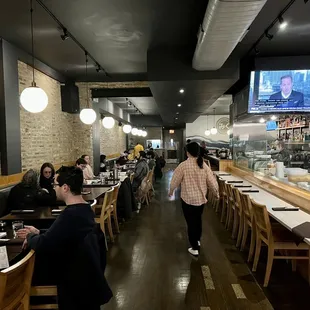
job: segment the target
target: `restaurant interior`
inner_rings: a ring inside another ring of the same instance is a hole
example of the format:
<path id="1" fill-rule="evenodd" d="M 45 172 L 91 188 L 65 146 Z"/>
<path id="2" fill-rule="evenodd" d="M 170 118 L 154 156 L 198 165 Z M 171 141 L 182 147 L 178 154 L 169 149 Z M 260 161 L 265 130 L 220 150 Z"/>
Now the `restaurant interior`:
<path id="1" fill-rule="evenodd" d="M 128 310 L 191 309 L 195 310 L 232 309 L 309 309 L 310 268 L 310 0 L 178 0 L 163 1 L 51 0 L 3 1 L 0 15 L 0 309 L 86 309 Z M 187 254 L 187 230 L 181 207 L 181 190 L 169 195 L 169 187 L 176 168 L 187 160 L 189 142 L 199 144 L 200 153 L 218 186 L 219 196 L 208 190 L 202 218 L 202 238 L 197 257 Z M 78 242 L 78 237 L 87 221 L 87 215 L 91 217 L 91 231 Z M 83 217 L 72 211 L 77 203 L 88 206 Z M 71 213 L 67 226 L 70 232 L 56 231 Z M 49 251 L 41 246 L 54 232 Z M 47 278 L 38 282 L 39 267 Z"/>

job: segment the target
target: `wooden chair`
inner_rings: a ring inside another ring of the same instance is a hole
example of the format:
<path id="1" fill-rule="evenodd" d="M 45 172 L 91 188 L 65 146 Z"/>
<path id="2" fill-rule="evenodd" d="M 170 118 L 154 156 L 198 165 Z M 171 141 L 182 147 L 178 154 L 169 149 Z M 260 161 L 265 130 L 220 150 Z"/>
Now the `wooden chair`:
<path id="1" fill-rule="evenodd" d="M 118 220 L 117 213 L 117 201 L 120 185 L 121 187 L 121 182 L 119 182 L 116 186 L 112 187 L 113 189 L 113 195 L 111 205 L 112 205 L 111 216 L 113 216 L 115 226 L 117 233 L 120 233 Z"/>
<path id="2" fill-rule="evenodd" d="M 105 223 L 106 221 L 108 225 L 108 229 L 111 242 L 114 242 L 114 237 L 112 228 L 111 217 L 112 205 L 114 188 L 110 188 L 105 194 L 102 206 L 101 208 L 100 217 L 95 218 L 96 223 L 100 223 L 100 227 L 103 233 L 105 234 Z M 96 208 L 93 208 L 94 212 L 97 208 L 99 206 L 95 206 Z"/>
<path id="3" fill-rule="evenodd" d="M 237 238 L 236 247 L 239 247 L 241 242 L 243 227 L 243 213 L 240 195 L 240 190 L 239 192 L 238 188 L 232 187 L 232 191 L 234 202 L 234 215 L 233 226 L 232 237 L 233 239 Z"/>
<path id="4" fill-rule="evenodd" d="M 250 248 L 247 261 L 249 262 L 252 260 L 254 253 L 255 247 L 255 243 L 256 235 L 254 219 L 252 209 L 251 201 L 249 195 L 241 193 L 240 194 L 240 198 L 242 207 L 243 227 L 243 231 L 241 244 L 240 251 L 244 251 L 245 246 L 249 230 L 250 228 L 251 230 L 251 237 Z"/>
<path id="5" fill-rule="evenodd" d="M 221 204 L 223 197 L 223 183 L 222 183 L 220 178 L 217 174 L 216 177 L 219 188 L 219 199 L 215 199 L 215 210 L 217 214 L 219 212 L 219 208 Z"/>
<path id="6" fill-rule="evenodd" d="M 31 297 L 46 297 L 57 296 L 57 287 L 55 286 L 34 286 L 32 287 L 31 288 L 31 294 L 30 292 Z M 58 304 L 39 304 L 35 305 L 32 305 L 31 304 L 30 309 L 58 309 Z"/>
<path id="7" fill-rule="evenodd" d="M 1 271 L 0 274 L 0 309 L 5 310 L 20 309 L 27 310 L 29 309 L 30 291 L 35 258 L 34 251 L 30 251 L 22 260 L 10 267 Z"/>
<path id="8" fill-rule="evenodd" d="M 153 185 L 154 173 L 154 168 L 151 168 L 153 169 L 149 172 L 148 177 L 148 184 L 149 188 L 148 193 L 148 197 L 149 201 L 150 201 L 152 197 L 155 193 L 155 190 Z"/>
<path id="9" fill-rule="evenodd" d="M 262 245 L 262 241 L 267 245 L 268 249 L 268 257 L 266 270 L 264 282 L 264 287 L 268 286 L 270 276 L 273 262 L 274 259 L 292 259 L 292 270 L 295 271 L 296 269 L 296 260 L 308 260 L 308 279 L 310 284 L 310 255 L 309 246 L 303 242 L 298 245 L 296 245 L 293 234 L 290 231 L 283 227 L 277 227 L 277 229 L 272 229 L 270 222 L 269 215 L 265 205 L 259 204 L 252 200 L 251 201 L 252 208 L 256 226 L 256 247 L 254 261 L 252 271 L 256 271 Z M 301 250 L 308 251 L 307 255 L 304 256 L 288 255 L 288 251 L 293 251 L 294 253 Z M 284 255 L 275 255 L 275 250 L 284 250 Z"/>
<path id="10" fill-rule="evenodd" d="M 228 231 L 229 230 L 232 228 L 234 215 L 235 206 L 234 205 L 234 200 L 232 190 L 232 185 L 227 183 L 225 183 L 227 194 L 227 200 L 228 202 L 227 207 L 227 211 L 225 227 Z"/>
<path id="11" fill-rule="evenodd" d="M 225 217 L 226 213 L 227 215 L 228 203 L 228 198 L 226 185 L 227 185 L 225 181 L 221 179 L 219 181 L 219 187 L 222 193 L 222 202 L 221 217 L 221 221 L 223 224 Z"/>

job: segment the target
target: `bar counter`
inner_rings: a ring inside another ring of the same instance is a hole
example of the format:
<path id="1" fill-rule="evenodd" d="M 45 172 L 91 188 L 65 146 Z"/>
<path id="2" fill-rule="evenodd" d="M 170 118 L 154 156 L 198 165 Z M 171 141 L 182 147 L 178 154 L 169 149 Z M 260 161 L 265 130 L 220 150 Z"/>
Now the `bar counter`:
<path id="1" fill-rule="evenodd" d="M 233 161 L 229 159 L 223 159 L 216 157 L 218 156 L 212 155 L 207 155 L 207 158 L 210 162 L 211 166 L 215 166 L 220 171 L 226 171 L 229 167 L 233 165 Z"/>

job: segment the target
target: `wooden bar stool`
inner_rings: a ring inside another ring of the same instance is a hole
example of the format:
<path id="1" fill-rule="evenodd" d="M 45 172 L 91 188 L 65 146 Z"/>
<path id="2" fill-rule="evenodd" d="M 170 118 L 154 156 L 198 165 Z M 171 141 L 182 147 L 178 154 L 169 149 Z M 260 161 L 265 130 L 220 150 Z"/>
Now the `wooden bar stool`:
<path id="1" fill-rule="evenodd" d="M 308 260 L 308 280 L 310 284 L 310 254 L 309 247 L 306 243 L 302 242 L 298 245 L 295 244 L 294 235 L 290 231 L 283 227 L 282 228 L 278 226 L 273 230 L 270 223 L 269 215 L 265 205 L 259 204 L 252 200 L 251 199 L 252 208 L 256 226 L 256 247 L 254 261 L 252 271 L 256 271 L 257 266 L 260 254 L 262 242 L 266 244 L 268 248 L 268 257 L 266 270 L 264 282 L 264 287 L 268 286 L 270 276 L 273 262 L 274 259 L 292 259 L 292 268 L 294 272 L 296 269 L 296 260 Z M 307 251 L 307 255 L 301 256 L 291 255 L 287 255 L 288 251 L 293 251 L 294 253 L 301 250 Z M 275 250 L 285 250 L 285 255 L 275 255 Z"/>
<path id="2" fill-rule="evenodd" d="M 228 203 L 227 208 L 227 212 L 225 228 L 228 230 L 232 229 L 234 213 L 235 207 L 234 203 L 234 199 L 232 191 L 232 185 L 225 183 L 227 193 Z"/>
<path id="3" fill-rule="evenodd" d="M 241 242 L 243 227 L 243 213 L 240 195 L 240 191 L 236 188 L 232 186 L 232 190 L 234 201 L 234 213 L 233 226 L 232 237 L 233 239 L 237 238 L 236 247 L 239 247 Z"/>
<path id="4" fill-rule="evenodd" d="M 221 221 L 223 224 L 225 217 L 226 213 L 227 215 L 228 205 L 228 195 L 226 185 L 227 185 L 225 181 L 220 179 L 219 182 L 219 187 L 222 191 L 222 204 L 221 217 Z"/>
<path id="5" fill-rule="evenodd" d="M 29 309 L 29 305 L 31 284 L 35 258 L 34 251 L 32 250 L 20 261 L 9 268 L 5 269 L 0 272 L 0 309 L 4 310 L 21 309 L 25 310 Z"/>
<path id="6" fill-rule="evenodd" d="M 244 251 L 245 246 L 249 230 L 250 228 L 251 230 L 251 237 L 250 248 L 247 261 L 250 262 L 252 259 L 254 254 L 255 246 L 256 235 L 254 219 L 252 209 L 251 201 L 249 195 L 247 194 L 240 193 L 240 198 L 242 207 L 243 225 L 243 231 L 241 244 L 240 251 Z"/>

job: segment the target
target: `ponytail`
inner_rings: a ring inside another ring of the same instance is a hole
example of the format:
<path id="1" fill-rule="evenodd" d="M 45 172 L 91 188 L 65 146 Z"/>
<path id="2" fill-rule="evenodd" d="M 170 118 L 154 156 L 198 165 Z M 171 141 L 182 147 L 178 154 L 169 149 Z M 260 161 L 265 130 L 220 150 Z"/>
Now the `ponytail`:
<path id="1" fill-rule="evenodd" d="M 197 163 L 200 169 L 203 169 L 203 158 L 200 154 L 199 156 L 198 154 Z"/>

